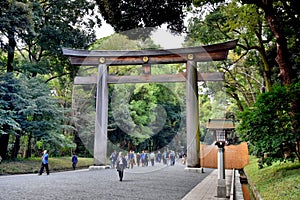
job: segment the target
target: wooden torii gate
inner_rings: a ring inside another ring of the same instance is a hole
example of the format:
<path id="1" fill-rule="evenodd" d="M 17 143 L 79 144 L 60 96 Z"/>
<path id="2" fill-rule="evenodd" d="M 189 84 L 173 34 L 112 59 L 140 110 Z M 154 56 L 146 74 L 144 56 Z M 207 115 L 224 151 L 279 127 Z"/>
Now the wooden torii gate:
<path id="1" fill-rule="evenodd" d="M 89 66 L 98 66 L 98 77 L 76 77 L 73 84 L 97 84 L 96 111 L 96 121 L 94 143 L 94 164 L 99 166 L 106 165 L 107 147 L 108 104 L 108 84 L 134 83 L 165 82 L 186 82 L 186 106 L 187 154 L 187 167 L 192 168 L 200 168 L 200 146 L 199 129 L 198 86 L 197 81 L 224 81 L 224 73 L 201 73 L 197 72 L 197 62 L 218 61 L 226 59 L 229 50 L 234 49 L 237 43 L 237 40 L 205 46 L 162 50 L 144 50 L 130 51 L 100 50 L 81 50 L 62 48 L 63 54 L 68 56 L 72 65 Z M 151 64 L 170 64 L 172 63 L 186 63 L 186 72 L 175 74 L 151 75 Z M 116 76 L 108 74 L 108 67 L 118 65 L 142 65 L 142 75 L 138 76 Z"/>

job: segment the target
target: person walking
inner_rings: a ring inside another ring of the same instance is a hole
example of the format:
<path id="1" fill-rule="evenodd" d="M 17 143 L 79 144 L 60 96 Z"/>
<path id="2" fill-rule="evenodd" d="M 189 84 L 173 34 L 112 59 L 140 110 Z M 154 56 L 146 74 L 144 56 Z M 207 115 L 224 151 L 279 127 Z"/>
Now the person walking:
<path id="1" fill-rule="evenodd" d="M 44 168 L 46 168 L 46 172 L 48 176 L 49 174 L 48 159 L 48 155 L 47 150 L 44 150 L 43 154 L 42 159 L 41 167 L 38 175 L 42 175 L 44 171 Z"/>
<path id="2" fill-rule="evenodd" d="M 175 151 L 171 151 L 169 155 L 170 159 L 170 165 L 173 166 L 175 165 L 175 158 L 176 154 L 175 156 Z"/>
<path id="3" fill-rule="evenodd" d="M 186 163 L 186 154 L 184 152 L 182 155 L 182 164 L 185 165 Z"/>
<path id="4" fill-rule="evenodd" d="M 78 158 L 76 154 L 74 153 L 72 157 L 72 166 L 74 171 L 76 168 L 76 166 L 78 162 Z"/>
<path id="5" fill-rule="evenodd" d="M 149 153 L 147 149 L 145 152 L 145 165 L 148 166 L 149 158 L 149 156 L 150 158 Z"/>
<path id="6" fill-rule="evenodd" d="M 169 152 L 167 151 L 165 151 L 163 155 L 163 163 L 167 165 L 168 165 L 169 157 Z"/>
<path id="7" fill-rule="evenodd" d="M 129 166 L 128 167 L 132 169 L 134 164 L 134 153 L 131 149 L 128 155 Z"/>
<path id="8" fill-rule="evenodd" d="M 124 174 L 124 170 L 127 166 L 127 162 L 125 158 L 122 153 L 123 152 L 119 152 L 119 155 L 116 162 L 116 166 L 119 176 L 119 180 L 122 181 L 123 179 Z"/>
<path id="9" fill-rule="evenodd" d="M 160 151 L 158 151 L 157 155 L 156 159 L 157 157 L 157 162 L 160 163 L 161 163 L 161 160 L 162 156 Z"/>
<path id="10" fill-rule="evenodd" d="M 138 168 L 140 165 L 141 156 L 139 152 L 136 154 L 136 160 L 138 161 L 136 161 Z"/>
<path id="11" fill-rule="evenodd" d="M 144 151 L 142 151 L 141 156 L 141 163 L 143 168 L 145 165 L 145 160 L 146 158 L 145 157 L 146 155 Z"/>
<path id="12" fill-rule="evenodd" d="M 151 152 L 150 156 L 151 166 L 154 166 L 155 160 L 155 153 L 153 152 Z"/>
<path id="13" fill-rule="evenodd" d="M 110 158 L 110 163 L 111 169 L 115 168 L 115 164 L 117 156 L 116 150 L 115 150 L 111 153 Z"/>

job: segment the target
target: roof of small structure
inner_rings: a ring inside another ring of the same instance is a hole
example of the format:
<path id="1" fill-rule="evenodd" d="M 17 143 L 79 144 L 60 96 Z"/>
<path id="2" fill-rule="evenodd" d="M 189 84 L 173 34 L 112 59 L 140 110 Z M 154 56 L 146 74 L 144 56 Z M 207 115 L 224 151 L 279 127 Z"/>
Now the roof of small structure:
<path id="1" fill-rule="evenodd" d="M 209 129 L 233 129 L 235 128 L 234 121 L 231 119 L 209 119 L 209 121 L 207 123 L 206 128 Z"/>

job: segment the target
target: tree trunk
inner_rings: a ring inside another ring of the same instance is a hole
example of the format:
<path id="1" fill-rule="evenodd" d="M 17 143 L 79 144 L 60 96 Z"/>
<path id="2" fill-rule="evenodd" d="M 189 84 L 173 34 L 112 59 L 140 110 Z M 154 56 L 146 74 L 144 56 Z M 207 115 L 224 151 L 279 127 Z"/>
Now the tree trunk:
<path id="1" fill-rule="evenodd" d="M 227 92 L 232 98 L 236 100 L 236 103 L 240 111 L 244 111 L 244 108 L 240 99 L 238 95 L 239 94 L 234 93 L 236 92 L 230 92 L 232 93 Z"/>
<path id="2" fill-rule="evenodd" d="M 20 135 L 16 135 L 14 144 L 12 153 L 11 158 L 13 159 L 17 158 L 19 150 L 20 150 Z"/>
<path id="3" fill-rule="evenodd" d="M 265 87 L 265 88 L 267 92 L 271 91 L 272 84 L 271 81 L 271 68 L 267 60 L 266 52 L 262 41 L 262 40 L 261 36 L 259 39 L 260 41 L 260 45 L 259 52 L 261 56 L 263 62 L 264 68 L 263 72 L 263 76 L 265 84 L 264 83 Z"/>
<path id="4" fill-rule="evenodd" d="M 288 50 L 287 46 L 287 42 L 280 30 L 278 30 L 277 26 L 275 21 L 277 21 L 272 17 L 274 16 L 267 15 L 266 18 L 268 21 L 270 27 L 276 39 L 277 47 L 277 52 L 276 61 L 278 64 L 280 71 L 279 75 L 278 75 L 281 79 L 284 85 L 285 85 L 289 86 L 292 82 L 293 77 L 291 68 L 289 62 Z"/>
<path id="5" fill-rule="evenodd" d="M 29 133 L 27 144 L 27 150 L 25 156 L 25 158 L 27 158 L 31 157 L 31 145 L 32 133 Z"/>
<path id="6" fill-rule="evenodd" d="M 277 48 L 277 54 L 276 61 L 278 64 L 280 71 L 279 76 L 283 82 L 283 84 L 287 85 L 287 86 L 291 84 L 293 77 L 293 76 L 289 62 L 288 50 L 287 45 L 287 41 L 284 35 L 283 31 L 282 24 L 279 23 L 275 14 L 275 11 L 273 7 L 273 0 L 242 0 L 243 3 L 248 4 L 253 4 L 264 10 L 265 16 L 265 18 L 276 40 Z"/>
<path id="7" fill-rule="evenodd" d="M 249 88 L 250 92 L 249 99 L 251 95 L 252 101 L 254 104 L 256 101 L 256 93 L 255 95 L 254 91 L 251 81 L 249 80 L 249 76 L 248 75 L 249 73 L 246 69 L 245 74 L 245 79 Z"/>
<path id="8" fill-rule="evenodd" d="M 8 31 L 8 41 L 9 39 L 8 44 L 9 44 L 7 50 L 8 54 L 7 59 L 7 72 L 13 72 L 14 68 L 13 65 L 15 49 L 16 46 L 15 35 L 13 31 Z"/>
<path id="9" fill-rule="evenodd" d="M 9 138 L 9 134 L 3 134 L 1 135 L 0 136 L 0 155 L 2 158 L 4 160 L 8 158 L 8 146 Z"/>

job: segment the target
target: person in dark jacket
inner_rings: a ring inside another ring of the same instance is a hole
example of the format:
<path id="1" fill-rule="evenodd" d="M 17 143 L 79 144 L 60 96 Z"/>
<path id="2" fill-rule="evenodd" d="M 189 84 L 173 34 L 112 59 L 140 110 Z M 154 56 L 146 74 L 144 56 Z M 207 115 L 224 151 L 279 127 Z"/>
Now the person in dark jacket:
<path id="1" fill-rule="evenodd" d="M 122 181 L 123 179 L 124 174 L 124 170 L 127 166 L 127 162 L 125 158 L 122 153 L 123 152 L 119 152 L 119 154 L 116 162 L 116 166 L 119 176 L 119 180 Z"/>
<path id="2" fill-rule="evenodd" d="M 42 175 L 44 170 L 44 168 L 46 168 L 46 172 L 48 176 L 49 174 L 48 159 L 48 155 L 47 150 L 44 150 L 42 158 L 41 169 L 40 167 L 39 175 Z"/>
<path id="3" fill-rule="evenodd" d="M 74 153 L 72 157 L 72 166 L 74 171 L 76 168 L 76 166 L 78 162 L 78 158 L 76 154 Z"/>

